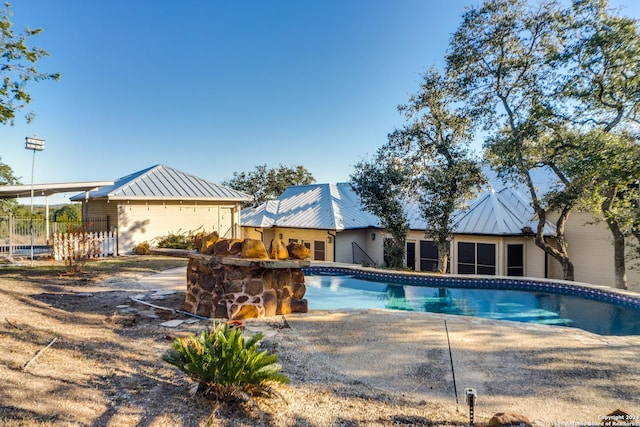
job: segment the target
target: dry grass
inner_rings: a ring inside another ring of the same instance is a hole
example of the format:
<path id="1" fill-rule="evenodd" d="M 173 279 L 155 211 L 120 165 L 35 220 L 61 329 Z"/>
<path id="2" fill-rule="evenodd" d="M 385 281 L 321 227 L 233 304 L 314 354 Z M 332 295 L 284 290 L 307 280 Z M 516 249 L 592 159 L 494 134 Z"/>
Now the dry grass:
<path id="1" fill-rule="evenodd" d="M 264 344 L 276 352 L 282 351 L 281 360 L 292 384 L 276 387 L 280 397 L 258 400 L 256 405 L 232 406 L 190 397 L 187 392 L 189 384 L 182 374 L 160 359 L 176 335 L 194 332 L 205 327 L 203 323 L 176 330 L 160 327 L 161 320 L 176 316 L 169 312 L 156 312 L 160 319 L 148 317 L 149 312 L 116 308 L 131 303 L 130 297 L 141 293 L 136 281 L 142 276 L 165 269 L 185 265 L 185 259 L 142 256 L 131 256 L 87 263 L 80 275 L 67 275 L 63 263 L 37 261 L 32 265 L 3 264 L 0 268 L 0 374 L 3 384 L 0 394 L 0 424 L 6 426 L 376 426 L 465 425 L 465 416 L 437 404 L 372 387 L 361 382 L 344 379 L 339 373 L 309 364 L 309 360 L 295 350 L 266 339 Z M 185 294 L 179 293 L 161 301 L 164 306 L 181 308 Z M 263 322 L 275 330 L 283 326 L 276 323 Z"/>

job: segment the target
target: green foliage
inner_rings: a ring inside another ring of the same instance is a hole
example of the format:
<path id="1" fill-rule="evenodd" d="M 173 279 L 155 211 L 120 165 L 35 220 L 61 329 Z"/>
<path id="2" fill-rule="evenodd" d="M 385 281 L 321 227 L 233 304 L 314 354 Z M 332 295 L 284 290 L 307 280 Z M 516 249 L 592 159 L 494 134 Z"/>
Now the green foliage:
<path id="1" fill-rule="evenodd" d="M 380 219 L 382 227 L 391 234 L 392 239 L 385 239 L 385 262 L 392 268 L 400 268 L 403 264 L 408 226 L 403 206 L 402 196 L 405 183 L 405 174 L 401 164 L 384 158 L 379 151 L 377 159 L 370 161 L 362 161 L 355 165 L 354 171 L 350 178 L 355 192 L 359 195 L 364 208 Z"/>
<path id="2" fill-rule="evenodd" d="M 12 14 L 9 3 L 4 3 L 0 8 L 0 65 L 2 81 L 0 85 L 0 124 L 13 124 L 16 112 L 30 103 L 31 97 L 27 91 L 27 84 L 32 81 L 49 80 L 58 80 L 60 77 L 59 73 L 41 73 L 36 70 L 35 65 L 42 58 L 48 56 L 47 52 L 41 48 L 28 46 L 28 43 L 32 37 L 36 36 L 43 30 L 25 28 L 23 33 L 15 33 L 10 18 Z M 34 116 L 30 112 L 26 117 L 28 123 Z"/>
<path id="3" fill-rule="evenodd" d="M 466 203 L 486 181 L 478 163 L 468 148 L 473 136 L 473 117 L 455 108 L 456 102 L 460 100 L 457 86 L 449 79 L 432 67 L 424 76 L 419 92 L 410 97 L 409 103 L 400 106 L 399 110 L 405 113 L 408 124 L 389 135 L 389 143 L 381 150 L 389 157 L 401 160 L 403 164 L 411 165 L 406 173 L 408 182 L 427 225 L 425 236 L 433 240 L 438 248 L 439 264 L 438 271 L 445 272 L 449 253 L 449 241 L 453 236 L 452 221 L 454 212 L 464 207 Z"/>
<path id="4" fill-rule="evenodd" d="M 240 328 L 230 328 L 226 323 L 213 321 L 213 329 L 208 329 L 196 335 L 176 339 L 173 344 L 173 348 L 162 357 L 164 361 L 176 367 L 197 383 L 197 391 L 221 400 L 232 400 L 241 399 L 246 396 L 267 395 L 272 392 L 271 383 L 287 383 L 288 379 L 281 372 L 281 366 L 277 363 L 278 356 L 259 349 L 258 344 L 262 337 L 261 332 L 245 340 Z"/>
<path id="5" fill-rule="evenodd" d="M 199 230 L 197 230 L 182 232 L 179 230 L 175 233 L 170 233 L 166 235 L 162 236 L 156 238 L 158 248 L 162 248 L 181 249 L 191 250 L 195 249 L 194 243 L 194 239 Z"/>
<path id="6" fill-rule="evenodd" d="M 280 196 L 289 186 L 298 185 L 307 185 L 316 181 L 310 172 L 300 165 L 289 167 L 281 165 L 276 168 L 268 168 L 266 164 L 257 166 L 254 171 L 250 172 L 233 173 L 233 178 L 223 181 L 222 184 L 236 190 L 244 192 L 252 196 L 254 200 L 244 205 L 251 206 L 256 206 L 268 200 L 273 200 Z"/>
<path id="7" fill-rule="evenodd" d="M 82 205 L 77 203 L 71 204 L 65 204 L 54 209 L 52 213 L 52 217 L 55 222 L 68 222 L 66 223 L 80 222 L 82 219 Z"/>
<path id="8" fill-rule="evenodd" d="M 573 280 L 573 265 L 570 260 L 564 235 L 564 227 L 569 214 L 576 204 L 576 197 L 566 192 L 563 197 L 556 197 L 556 202 L 562 201 L 556 223 L 557 235 L 553 242 L 547 241 L 543 233 L 547 218 L 544 200 L 532 178 L 532 170 L 544 166 L 556 175 L 555 189 L 568 189 L 566 172 L 558 167 L 557 160 L 567 154 L 568 141 L 563 140 L 556 131 L 566 129 L 566 121 L 558 115 L 553 98 L 559 80 L 555 69 L 548 64 L 549 49 L 557 39 L 560 23 L 557 19 L 558 5 L 548 1 L 536 8 L 531 8 L 526 0 L 487 0 L 480 7 L 468 9 L 463 16 L 463 20 L 453 37 L 447 58 L 447 72 L 459 87 L 468 110 L 478 116 L 488 134 L 485 142 L 486 156 L 500 176 L 511 181 L 523 183 L 527 186 L 538 221 L 535 243 L 562 264 L 565 279 Z"/>
<path id="9" fill-rule="evenodd" d="M 8 165 L 0 161 L 0 185 L 15 185 L 19 184 L 19 180 L 15 176 L 11 167 Z M 0 215 L 6 215 L 14 210 L 17 206 L 17 202 L 14 200 L 8 200 L 2 199 L 0 202 Z"/>
<path id="10" fill-rule="evenodd" d="M 598 206 L 613 234 L 616 250 L 616 284 L 624 288 L 623 239 L 629 232 L 629 222 L 620 222 L 622 202 L 617 196 L 638 176 L 634 161 L 620 151 L 620 142 L 625 139 L 626 149 L 632 153 L 638 141 L 640 104 L 640 37 L 636 20 L 615 15 L 608 7 L 607 0 L 575 0 L 567 7 L 552 1 L 544 1 L 533 8 L 526 0 L 486 0 L 481 6 L 468 9 L 452 39 L 447 58 L 447 71 L 462 91 L 469 113 L 481 118 L 488 135 L 485 141 L 486 155 L 501 177 L 527 185 L 538 220 L 536 244 L 562 264 L 566 279 L 573 279 L 573 266 L 568 254 L 564 231 L 569 213 L 582 205 Z M 541 193 L 532 178 L 532 171 L 543 167 L 554 176 L 549 193 Z M 558 212 L 554 242 L 546 240 L 542 234 L 549 210 Z M 605 134 L 613 132 L 618 135 L 610 139 Z"/>
<path id="11" fill-rule="evenodd" d="M 400 112 L 404 113 L 408 123 L 390 134 L 386 145 L 380 148 L 374 161 L 357 163 L 351 179 L 367 210 L 380 218 L 384 227 L 392 234 L 395 244 L 387 247 L 386 255 L 396 268 L 402 265 L 405 244 L 408 227 L 403 208 L 402 198 L 417 203 L 423 218 L 427 223 L 426 236 L 434 241 L 438 247 L 440 271 L 445 272 L 449 251 L 449 240 L 453 234 L 451 221 L 454 212 L 461 207 L 486 180 L 478 164 L 467 148 L 472 139 L 472 118 L 453 108 L 458 95 L 455 85 L 435 69 L 430 69 L 424 76 L 419 92 L 411 96 L 408 103 L 399 107 Z M 402 249 L 397 251 L 395 245 Z"/>

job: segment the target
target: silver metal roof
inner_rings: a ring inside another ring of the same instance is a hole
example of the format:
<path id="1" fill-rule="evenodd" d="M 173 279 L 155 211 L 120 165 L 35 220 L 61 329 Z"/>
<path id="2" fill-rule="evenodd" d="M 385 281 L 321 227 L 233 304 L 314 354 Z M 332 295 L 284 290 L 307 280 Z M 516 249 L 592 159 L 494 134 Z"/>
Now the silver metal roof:
<path id="1" fill-rule="evenodd" d="M 468 210 L 461 213 L 453 222 L 453 229 L 456 234 L 492 235 L 523 235 L 525 226 L 536 230 L 535 213 L 524 197 L 512 188 L 506 187 L 497 192 L 491 188 L 483 192 L 471 205 Z M 545 235 L 554 235 L 554 229 L 551 224 L 547 224 L 545 228 Z"/>
<path id="2" fill-rule="evenodd" d="M 71 197 L 72 202 L 87 199 L 131 200 L 135 199 L 146 200 L 165 200 L 169 199 L 180 200 L 199 200 L 208 201 L 212 200 L 223 201 L 246 201 L 251 200 L 250 196 L 242 192 L 225 187 L 197 177 L 164 165 L 155 165 L 116 180 L 113 185 L 102 187 L 86 194 L 82 193 Z"/>
<path id="3" fill-rule="evenodd" d="M 243 226 L 248 226 L 265 228 L 272 227 L 322 229 L 339 231 L 351 229 L 372 228 L 380 228 L 380 222 L 376 217 L 363 209 L 359 198 L 353 189 L 350 183 L 329 183 L 298 186 L 292 186 L 286 189 L 277 200 L 269 201 L 257 207 L 243 210 L 241 216 Z"/>
<path id="4" fill-rule="evenodd" d="M 88 182 L 81 182 L 59 183 L 24 185 L 4 185 L 0 186 L 0 199 L 10 199 L 22 197 L 29 197 L 33 186 L 33 192 L 35 197 L 46 196 L 51 196 L 57 194 L 66 192 L 89 191 L 105 185 L 113 185 L 115 181 L 90 181 Z"/>
<path id="5" fill-rule="evenodd" d="M 317 184 L 290 187 L 276 200 L 267 202 L 257 207 L 243 210 L 241 216 L 243 225 L 263 228 L 278 227 L 341 230 L 376 227 L 381 228 L 379 219 L 363 208 L 358 197 L 349 182 L 336 184 Z M 489 189 L 480 193 L 467 209 L 457 211 L 454 215 L 453 226 L 455 234 L 496 235 L 522 235 L 524 226 L 535 230 L 537 222 L 534 212 L 524 196 L 514 189 L 505 187 L 498 191 Z M 422 219 L 417 205 L 408 205 L 406 209 L 411 230 L 424 230 L 427 226 L 426 221 Z M 554 226 L 548 223 L 544 235 L 554 235 Z"/>

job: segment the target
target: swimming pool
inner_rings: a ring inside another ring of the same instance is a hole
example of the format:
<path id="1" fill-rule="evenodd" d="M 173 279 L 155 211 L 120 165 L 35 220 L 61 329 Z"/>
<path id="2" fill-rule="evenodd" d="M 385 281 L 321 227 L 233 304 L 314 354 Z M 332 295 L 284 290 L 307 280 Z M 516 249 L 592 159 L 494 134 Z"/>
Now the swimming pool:
<path id="1" fill-rule="evenodd" d="M 574 327 L 602 335 L 640 335 L 640 295 L 565 282 L 538 281 L 519 278 L 478 278 L 391 273 L 337 268 L 311 267 L 305 269 L 306 298 L 310 309 L 379 308 L 452 314 L 531 323 Z"/>

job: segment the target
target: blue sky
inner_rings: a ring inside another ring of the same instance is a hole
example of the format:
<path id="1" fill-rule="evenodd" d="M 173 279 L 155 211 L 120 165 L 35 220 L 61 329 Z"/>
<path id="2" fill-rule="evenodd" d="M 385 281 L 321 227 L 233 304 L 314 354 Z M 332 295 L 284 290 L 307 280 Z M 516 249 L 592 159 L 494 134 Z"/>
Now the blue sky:
<path id="1" fill-rule="evenodd" d="M 26 124 L 21 112 L 14 126 L 0 127 L 0 160 L 10 166 L 25 185 L 31 181 L 32 152 L 24 149 L 24 137 L 36 135 L 46 140 L 45 151 L 36 153 L 34 179 L 37 184 L 115 179 L 156 164 L 163 164 L 218 183 L 233 176 L 233 172 L 252 171 L 256 165 L 304 165 L 320 183 L 346 181 L 356 164 L 386 142 L 387 134 L 404 123 L 396 108 L 418 89 L 421 74 L 432 65 L 441 66 L 450 36 L 456 29 L 465 6 L 480 3 L 474 0 L 258 0 L 248 1 L 188 0 L 180 2 L 161 0 L 62 1 L 16 0 L 12 7 L 16 29 L 40 27 L 44 30 L 33 42 L 51 55 L 38 63 L 38 71 L 61 72 L 61 81 L 34 83 L 29 89 L 34 101 L 26 108 L 37 115 L 31 124 Z M 622 14 L 640 19 L 640 4 L 630 0 L 610 1 L 611 6 L 627 5 Z M 52 200 L 64 202 L 72 193 Z"/>

